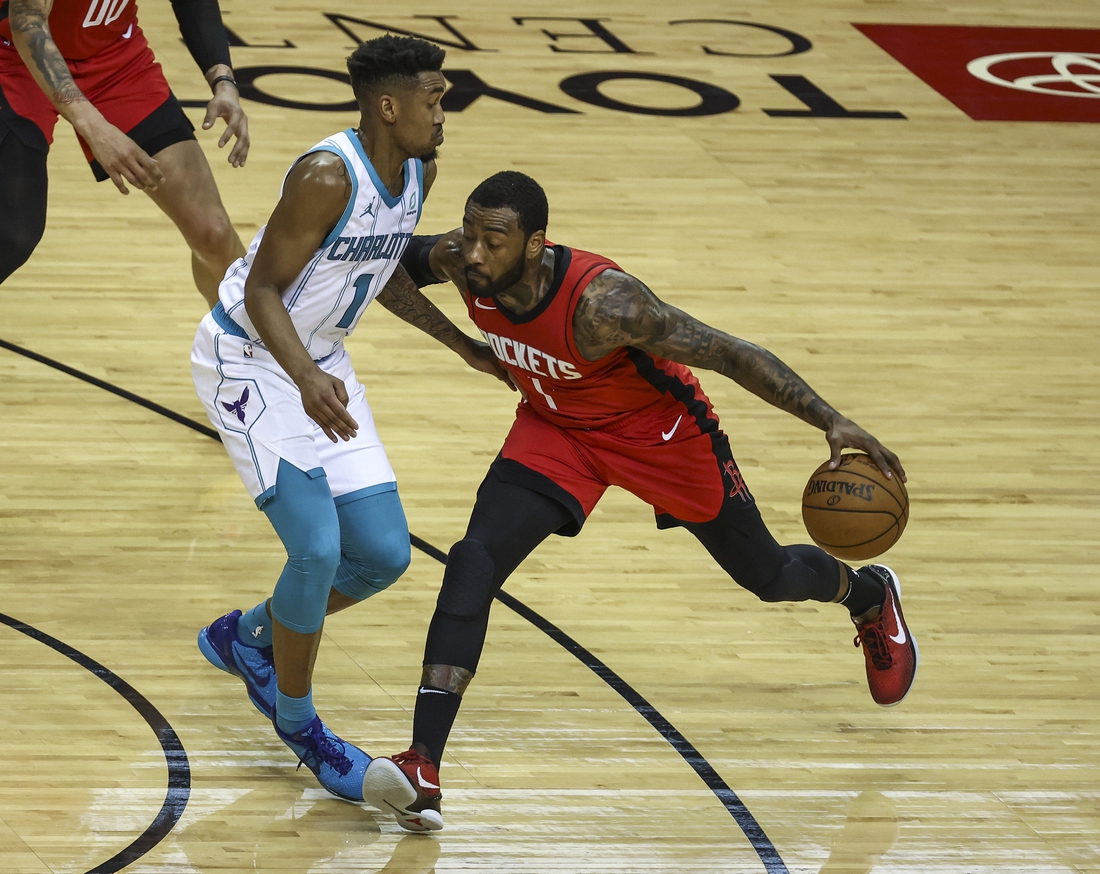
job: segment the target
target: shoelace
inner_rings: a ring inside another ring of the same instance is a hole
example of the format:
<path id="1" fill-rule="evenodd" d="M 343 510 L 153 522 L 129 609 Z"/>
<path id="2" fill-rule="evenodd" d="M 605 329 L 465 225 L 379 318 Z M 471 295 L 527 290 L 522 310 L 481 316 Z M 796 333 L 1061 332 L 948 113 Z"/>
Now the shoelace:
<path id="1" fill-rule="evenodd" d="M 412 750 L 408 750 L 391 757 L 396 764 L 406 764 L 431 765 L 430 761 L 420 754 Z"/>
<path id="2" fill-rule="evenodd" d="M 299 765 L 305 764 L 313 771 L 314 767 L 305 760 L 312 757 L 319 768 L 321 764 L 325 764 L 332 768 L 341 776 L 346 776 L 350 771 L 353 765 L 352 761 L 344 755 L 344 744 L 334 737 L 329 736 L 321 727 L 317 732 L 300 738 L 304 749 Z"/>
<path id="3" fill-rule="evenodd" d="M 273 648 L 269 647 L 261 648 L 251 648 L 241 644 L 241 650 L 244 654 L 243 658 L 253 675 L 253 679 L 263 681 L 261 685 L 265 685 L 274 677 L 275 673 L 273 654 Z"/>
<path id="4" fill-rule="evenodd" d="M 871 659 L 873 667 L 878 670 L 889 670 L 892 666 L 892 656 L 882 634 L 882 622 L 867 625 L 858 632 L 854 639 L 854 647 L 859 648 L 862 641 Z"/>
<path id="5" fill-rule="evenodd" d="M 439 780 L 435 773 L 435 767 L 432 761 L 411 749 L 395 755 L 391 758 L 397 765 L 415 765 L 419 768 L 431 768 L 428 772 L 429 779 Z M 429 794 L 421 782 L 421 785 L 414 785 L 419 797 L 431 806 L 432 799 L 437 800 L 440 796 L 438 788 L 429 791 L 433 794 Z"/>

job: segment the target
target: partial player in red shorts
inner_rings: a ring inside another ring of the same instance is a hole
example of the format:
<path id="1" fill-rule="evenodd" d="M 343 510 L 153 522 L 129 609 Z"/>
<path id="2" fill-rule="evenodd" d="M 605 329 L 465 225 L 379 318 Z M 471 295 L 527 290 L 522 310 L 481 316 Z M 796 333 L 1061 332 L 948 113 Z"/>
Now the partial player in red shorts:
<path id="1" fill-rule="evenodd" d="M 866 451 L 888 476 L 906 477 L 898 458 L 871 435 L 828 405 L 797 374 L 766 350 L 712 328 L 658 299 L 644 284 L 604 257 L 546 242 L 547 201 L 538 183 L 523 174 L 505 171 L 486 180 L 468 198 L 462 228 L 441 237 L 413 239 L 394 282 L 453 282 L 463 294 L 468 313 L 523 395 L 511 430 L 480 488 L 465 537 L 452 547 L 427 639 L 422 680 L 415 706 L 412 749 L 397 756 L 372 760 L 363 786 L 366 798 L 384 809 L 389 804 L 403 828 L 419 831 L 442 828 L 437 769 L 462 696 L 476 670 L 483 647 L 493 596 L 523 559 L 550 534 L 575 535 L 607 487 L 620 485 L 654 507 L 659 527 L 682 526 L 692 533 L 735 581 L 765 601 L 839 601 L 848 609 L 864 648 L 867 678 L 875 702 L 889 706 L 906 697 L 916 673 L 918 652 L 901 614 L 898 576 L 882 564 L 853 569 L 812 545 L 780 546 L 768 532 L 708 400 L 688 365 L 717 371 L 767 401 L 824 431 L 835 467 L 845 447 Z M 399 790 L 404 790 L 405 806 L 393 808 Z"/>
<path id="2" fill-rule="evenodd" d="M 180 230 L 192 252 L 192 269 L 197 288 L 212 307 L 217 301 L 217 287 L 228 266 L 246 252 L 225 211 L 206 158 L 194 137 L 194 130 L 169 88 L 137 22 L 133 0 L 0 0 L 0 284 L 30 257 L 45 229 L 47 196 L 46 158 L 59 114 L 73 125 L 96 180 L 111 179 L 124 195 L 128 184 L 145 191 Z M 249 148 L 247 118 L 241 108 L 217 0 L 171 0 L 184 40 L 213 91 L 202 127 L 208 130 L 220 116 L 228 123 L 218 146 L 236 137 L 228 162 L 243 167 Z"/>

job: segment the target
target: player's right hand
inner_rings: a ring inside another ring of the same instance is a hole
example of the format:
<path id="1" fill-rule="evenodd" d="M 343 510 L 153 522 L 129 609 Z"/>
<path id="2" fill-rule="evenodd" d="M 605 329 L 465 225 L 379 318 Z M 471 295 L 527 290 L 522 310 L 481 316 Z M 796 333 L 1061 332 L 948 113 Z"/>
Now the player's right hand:
<path id="1" fill-rule="evenodd" d="M 506 384 L 513 391 L 523 391 L 515 382 L 510 372 L 503 368 L 494 354 L 489 344 L 466 337 L 466 342 L 459 350 L 460 356 L 474 369 L 493 376 Z"/>
<path id="2" fill-rule="evenodd" d="M 156 160 L 150 156 L 118 128 L 105 121 L 93 130 L 84 132 L 84 138 L 96 159 L 123 195 L 129 194 L 126 182 L 141 190 L 154 190 L 166 180 Z"/>
<path id="3" fill-rule="evenodd" d="M 855 448 L 867 453 L 887 478 L 892 478 L 896 473 L 901 482 L 907 482 L 907 477 L 898 456 L 886 447 L 872 435 L 845 417 L 838 416 L 826 433 L 826 439 L 831 449 L 830 467 L 835 468 L 839 465 L 843 448 Z"/>
<path id="4" fill-rule="evenodd" d="M 347 441 L 356 436 L 358 427 L 356 422 L 347 411 L 348 395 L 343 381 L 315 367 L 313 371 L 298 381 L 298 385 L 306 413 L 322 430 L 329 439 L 335 443 L 341 439 Z"/>
<path id="5" fill-rule="evenodd" d="M 247 117 L 239 102 L 239 98 L 236 88 L 228 83 L 220 83 L 219 87 L 208 104 L 206 114 L 202 126 L 203 130 L 209 130 L 219 117 L 225 119 L 227 126 L 218 142 L 218 147 L 222 148 L 235 136 L 236 141 L 227 158 L 232 167 L 243 167 L 247 158 L 250 145 Z"/>

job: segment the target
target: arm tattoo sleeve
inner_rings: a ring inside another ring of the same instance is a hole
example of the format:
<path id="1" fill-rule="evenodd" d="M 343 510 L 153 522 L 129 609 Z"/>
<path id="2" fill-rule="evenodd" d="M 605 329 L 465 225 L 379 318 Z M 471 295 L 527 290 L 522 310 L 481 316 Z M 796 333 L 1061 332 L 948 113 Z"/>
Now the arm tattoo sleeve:
<path id="1" fill-rule="evenodd" d="M 595 360 L 622 346 L 630 346 L 686 365 L 710 369 L 725 375 L 769 403 L 825 431 L 838 413 L 815 393 L 807 383 L 777 357 L 766 349 L 713 328 L 684 312 L 661 301 L 642 283 L 633 277 L 616 271 L 607 271 L 588 286 L 575 312 L 573 325 L 578 347 L 588 360 Z"/>
<path id="2" fill-rule="evenodd" d="M 823 430 L 827 430 L 839 414 L 814 391 L 805 381 L 774 354 L 763 348 L 736 338 L 729 338 L 735 341 L 721 365 L 715 369 L 734 380 L 743 387 L 777 407 Z"/>
<path id="3" fill-rule="evenodd" d="M 34 63 L 28 67 L 45 92 L 58 107 L 88 100 L 75 84 L 65 61 L 53 40 L 48 27 L 48 16 L 45 5 L 41 0 L 25 0 L 12 10 L 11 21 L 13 32 L 22 35 Z"/>
<path id="4" fill-rule="evenodd" d="M 378 302 L 392 313 L 406 322 L 423 331 L 451 349 L 467 337 L 436 306 L 422 294 L 401 266 L 395 272 L 378 297 Z"/>

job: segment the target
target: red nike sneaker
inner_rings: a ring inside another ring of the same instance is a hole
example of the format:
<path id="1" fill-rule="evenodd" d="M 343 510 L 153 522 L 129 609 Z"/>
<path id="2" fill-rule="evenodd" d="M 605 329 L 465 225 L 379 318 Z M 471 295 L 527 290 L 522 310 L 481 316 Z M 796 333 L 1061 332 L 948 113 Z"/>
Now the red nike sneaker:
<path id="1" fill-rule="evenodd" d="M 440 830 L 444 826 L 440 810 L 441 796 L 438 772 L 434 764 L 427 758 L 410 749 L 392 757 L 374 758 L 367 767 L 363 782 L 364 799 L 382 811 L 394 813 L 398 824 L 407 831 L 420 832 Z"/>
<path id="2" fill-rule="evenodd" d="M 882 581 L 886 590 L 886 598 L 879 617 L 872 621 L 856 625 L 857 635 L 853 644 L 858 648 L 862 644 L 864 650 L 868 683 L 873 700 L 881 706 L 893 706 L 905 698 L 914 682 L 919 660 L 919 650 L 916 642 L 905 623 L 900 604 L 900 580 L 891 569 L 882 565 L 869 565 L 859 569 L 859 573 L 871 573 Z"/>

